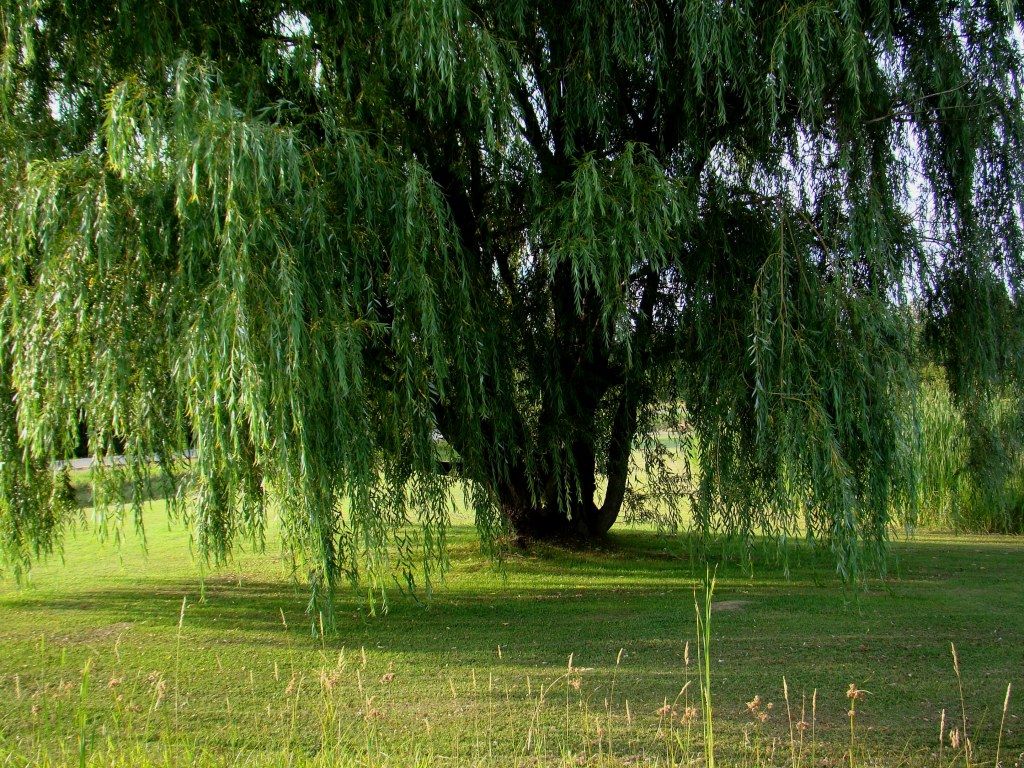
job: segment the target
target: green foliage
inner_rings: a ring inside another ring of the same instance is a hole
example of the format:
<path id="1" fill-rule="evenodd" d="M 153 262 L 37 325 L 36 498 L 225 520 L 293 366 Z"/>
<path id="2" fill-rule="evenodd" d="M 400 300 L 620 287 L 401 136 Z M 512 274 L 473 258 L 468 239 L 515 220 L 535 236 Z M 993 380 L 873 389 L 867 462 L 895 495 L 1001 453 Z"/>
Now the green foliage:
<path id="1" fill-rule="evenodd" d="M 1008 390 L 991 399 L 975 404 L 966 416 L 954 406 L 945 381 L 932 373 L 926 382 L 921 404 L 920 498 L 921 508 L 918 521 L 929 526 L 964 531 L 1019 533 L 1024 530 L 1024 455 L 1021 450 L 1022 408 L 1019 391 Z"/>
<path id="2" fill-rule="evenodd" d="M 50 503 L 49 462 L 69 456 L 83 418 L 94 454 L 110 454 L 123 443 L 136 478 L 155 454 L 171 471 L 188 446 L 197 451 L 171 510 L 187 518 L 200 552 L 221 562 L 241 535 L 262 543 L 269 513 L 282 516 L 285 543 L 312 583 L 315 610 L 345 576 L 382 590 L 396 568 L 409 582 L 442 562 L 455 481 L 462 481 L 487 544 L 511 531 L 523 536 L 600 536 L 627 509 L 672 517 L 691 494 L 699 529 L 786 536 L 802 531 L 830 547 L 845 579 L 882 558 L 892 509 L 917 509 L 920 484 L 915 444 L 921 361 L 941 364 L 963 419 L 984 424 L 998 394 L 1019 385 L 1024 116 L 1018 94 L 1021 12 L 1002 0 L 973 3 L 629 1 L 561 3 L 394 0 L 234 2 L 8 2 L 0 5 L 0 220 L 3 440 L 0 524 L 11 560 L 54 547 L 64 518 Z M 653 432 L 676 402 L 676 436 L 697 455 L 697 487 L 672 474 Z"/>

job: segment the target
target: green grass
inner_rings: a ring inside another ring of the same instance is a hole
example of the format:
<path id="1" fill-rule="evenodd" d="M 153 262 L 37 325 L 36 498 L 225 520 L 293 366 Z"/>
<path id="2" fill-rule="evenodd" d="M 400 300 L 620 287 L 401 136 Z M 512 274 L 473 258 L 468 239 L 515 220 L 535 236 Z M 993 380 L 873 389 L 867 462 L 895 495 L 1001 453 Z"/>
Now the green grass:
<path id="1" fill-rule="evenodd" d="M 501 573 L 479 552 L 471 528 L 457 526 L 451 537 L 452 569 L 427 605 L 395 594 L 385 615 L 369 616 L 364 596 L 347 592 L 339 598 L 337 635 L 314 637 L 304 612 L 306 593 L 273 554 L 240 553 L 232 567 L 207 574 L 201 598 L 199 568 L 189 555 L 187 533 L 166 523 L 159 501 L 148 515 L 148 555 L 131 539 L 118 550 L 83 532 L 68 540 L 64 560 L 37 567 L 26 587 L 0 581 L 0 766 L 31 764 L 303 765 L 307 763 L 384 765 L 541 764 L 666 764 L 700 758 L 701 722 L 669 725 L 659 710 L 692 680 L 675 711 L 700 705 L 696 663 L 695 593 L 706 571 L 687 540 L 623 528 L 605 550 L 573 552 L 544 548 L 510 557 Z M 789 557 L 788 574 L 774 559 L 755 552 L 753 573 L 729 560 L 718 567 L 709 662 L 719 764 L 811 765 L 809 729 L 798 762 L 793 758 L 782 681 L 786 677 L 794 723 L 817 689 L 814 765 L 849 765 L 848 684 L 870 692 L 856 704 L 855 763 L 963 765 L 963 748 L 937 753 L 941 710 L 951 727 L 960 727 L 960 703 L 949 643 L 958 650 L 975 763 L 992 765 L 1007 682 L 1024 694 L 1024 540 L 1006 537 L 924 535 L 896 546 L 892 576 L 854 595 L 843 592 L 825 557 L 799 548 Z M 1020 765 L 1024 744 L 1020 707 L 1011 701 L 1001 748 L 1003 766 Z M 756 695 L 775 704 L 761 725 L 744 704 Z M 692 645 L 690 668 L 683 663 L 686 642 Z"/>

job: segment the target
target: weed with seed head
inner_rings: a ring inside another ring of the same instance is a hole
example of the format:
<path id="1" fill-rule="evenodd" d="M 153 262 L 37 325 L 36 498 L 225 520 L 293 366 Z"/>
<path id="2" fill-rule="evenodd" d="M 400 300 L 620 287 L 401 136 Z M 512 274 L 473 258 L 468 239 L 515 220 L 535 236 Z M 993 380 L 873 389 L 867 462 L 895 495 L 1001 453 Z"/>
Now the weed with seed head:
<path id="1" fill-rule="evenodd" d="M 1008 682 L 1007 686 L 1002 711 L 998 736 L 995 760 L 995 768 L 1001 768 L 1001 763 L 1000 759 L 1004 729 L 1011 696 L 1011 688 L 1012 684 Z"/>
<path id="2" fill-rule="evenodd" d="M 715 587 L 715 576 L 708 568 L 703 581 L 702 601 L 698 601 L 696 592 L 694 598 L 698 637 L 698 663 L 703 725 L 704 760 L 706 768 L 715 768 L 715 751 L 711 686 L 711 621 L 712 599 Z"/>
<path id="3" fill-rule="evenodd" d="M 950 645 L 955 675 L 957 680 L 962 718 L 961 723 L 963 731 L 963 742 L 965 762 L 966 768 L 971 768 L 972 762 L 972 745 L 969 735 L 966 711 L 966 702 L 960 668 L 959 659 L 955 645 L 951 641 Z"/>
<path id="4" fill-rule="evenodd" d="M 848 714 L 850 727 L 849 756 L 849 762 L 850 768 L 854 768 L 855 754 L 855 733 L 856 705 L 857 701 L 862 699 L 867 695 L 867 691 L 859 689 L 855 683 L 850 683 L 846 693 L 846 696 L 850 702 Z"/>

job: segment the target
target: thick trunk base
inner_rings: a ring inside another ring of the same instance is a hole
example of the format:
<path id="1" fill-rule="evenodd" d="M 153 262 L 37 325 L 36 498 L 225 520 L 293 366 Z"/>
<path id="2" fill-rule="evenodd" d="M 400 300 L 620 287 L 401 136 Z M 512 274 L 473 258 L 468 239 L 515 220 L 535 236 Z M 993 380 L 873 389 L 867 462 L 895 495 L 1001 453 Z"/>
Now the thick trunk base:
<path id="1" fill-rule="evenodd" d="M 571 546 L 587 545 L 604 541 L 615 519 L 603 514 L 601 509 L 592 504 L 587 508 L 583 508 L 572 511 L 569 516 L 556 510 L 550 510 L 542 508 L 506 509 L 506 517 L 518 543 L 545 542 Z"/>

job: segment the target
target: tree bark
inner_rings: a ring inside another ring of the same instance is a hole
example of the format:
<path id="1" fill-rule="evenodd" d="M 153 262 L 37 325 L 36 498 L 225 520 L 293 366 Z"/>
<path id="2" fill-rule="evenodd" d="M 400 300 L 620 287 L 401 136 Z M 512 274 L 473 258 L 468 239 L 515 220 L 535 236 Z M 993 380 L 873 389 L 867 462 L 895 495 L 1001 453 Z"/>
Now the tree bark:
<path id="1" fill-rule="evenodd" d="M 637 423 L 637 403 L 628 386 L 624 386 L 613 420 L 608 460 L 608 485 L 600 514 L 595 522 L 596 526 L 606 533 L 616 521 L 621 510 L 627 488 L 631 451 Z"/>

